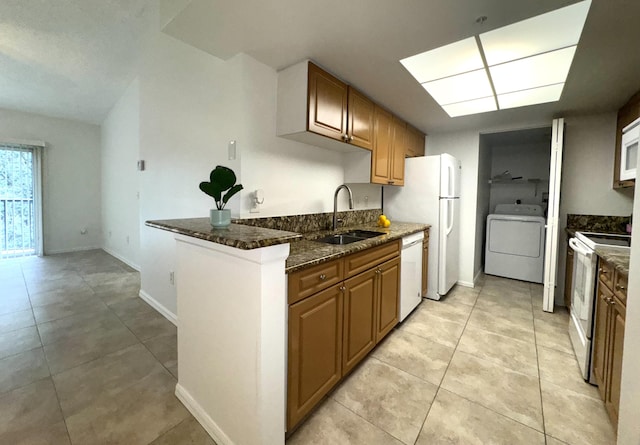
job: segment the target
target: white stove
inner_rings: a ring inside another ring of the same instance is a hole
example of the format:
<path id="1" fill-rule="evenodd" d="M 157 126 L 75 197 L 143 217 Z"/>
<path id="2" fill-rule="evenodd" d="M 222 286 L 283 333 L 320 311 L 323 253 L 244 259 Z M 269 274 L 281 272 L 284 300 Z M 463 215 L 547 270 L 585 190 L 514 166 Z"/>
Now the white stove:
<path id="1" fill-rule="evenodd" d="M 625 249 L 630 249 L 631 239 L 631 235 L 617 234 L 613 234 L 590 232 L 576 232 L 576 238 L 580 241 L 587 247 L 593 250 L 597 247 L 605 246 L 608 247 L 613 247 Z"/>
<path id="2" fill-rule="evenodd" d="M 605 247 L 626 250 L 630 249 L 631 239 L 629 235 L 586 232 L 576 232 L 575 238 L 570 239 L 569 244 L 574 253 L 573 285 L 571 293 L 571 318 L 569 326 L 569 335 L 584 379 L 591 383 L 595 383 L 591 372 L 592 342 L 593 329 L 594 305 L 597 281 L 597 256 L 594 250 L 599 247 Z"/>

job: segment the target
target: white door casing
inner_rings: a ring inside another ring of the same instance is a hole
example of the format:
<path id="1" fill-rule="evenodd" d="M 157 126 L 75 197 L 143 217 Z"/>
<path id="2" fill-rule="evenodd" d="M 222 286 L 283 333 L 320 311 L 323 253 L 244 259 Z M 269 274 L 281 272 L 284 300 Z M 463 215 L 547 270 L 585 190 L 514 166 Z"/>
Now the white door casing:
<path id="1" fill-rule="evenodd" d="M 552 130 L 551 151 L 549 185 L 549 198 L 547 216 L 544 269 L 543 310 L 547 312 L 553 312 L 557 277 L 559 214 L 560 191 L 564 127 L 564 118 L 553 119 Z"/>

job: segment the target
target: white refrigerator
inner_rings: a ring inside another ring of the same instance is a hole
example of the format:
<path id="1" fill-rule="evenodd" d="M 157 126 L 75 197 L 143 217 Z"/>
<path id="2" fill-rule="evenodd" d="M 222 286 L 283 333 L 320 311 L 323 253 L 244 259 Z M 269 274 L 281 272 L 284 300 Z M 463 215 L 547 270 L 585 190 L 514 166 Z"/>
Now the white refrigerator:
<path id="1" fill-rule="evenodd" d="M 460 197 L 460 184 L 461 166 L 460 161 L 448 154 L 419 157 L 405 159 L 405 170 L 404 187 L 384 186 L 384 194 L 383 211 L 391 221 L 396 220 L 406 222 L 426 223 L 431 225 L 429 240 L 428 287 L 426 298 L 438 300 L 450 290 L 459 279 Z"/>

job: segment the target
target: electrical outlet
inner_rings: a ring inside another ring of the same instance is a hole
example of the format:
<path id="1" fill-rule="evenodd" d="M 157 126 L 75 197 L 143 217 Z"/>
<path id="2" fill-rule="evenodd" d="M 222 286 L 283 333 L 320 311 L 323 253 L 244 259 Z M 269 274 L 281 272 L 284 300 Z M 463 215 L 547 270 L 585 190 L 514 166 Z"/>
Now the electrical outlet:
<path id="1" fill-rule="evenodd" d="M 130 238 L 127 234 L 126 239 L 126 243 L 129 244 L 130 240 Z"/>
<path id="2" fill-rule="evenodd" d="M 173 271 L 170 271 L 169 274 L 169 281 L 171 285 L 175 285 L 175 275 Z"/>
<path id="3" fill-rule="evenodd" d="M 110 239 L 112 236 L 112 231 L 108 231 L 108 235 Z"/>

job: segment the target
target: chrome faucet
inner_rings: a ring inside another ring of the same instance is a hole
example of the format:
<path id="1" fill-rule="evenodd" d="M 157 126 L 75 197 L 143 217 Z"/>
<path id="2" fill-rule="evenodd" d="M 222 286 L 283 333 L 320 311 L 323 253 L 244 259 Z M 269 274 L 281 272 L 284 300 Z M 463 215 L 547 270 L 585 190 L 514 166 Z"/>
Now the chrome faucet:
<path id="1" fill-rule="evenodd" d="M 343 184 L 338 186 L 335 192 L 334 197 L 333 220 L 332 229 L 334 232 L 337 228 L 337 225 L 339 221 L 337 218 L 337 198 L 340 190 L 344 188 L 348 191 L 349 197 L 349 208 L 352 210 L 354 207 L 353 202 L 353 198 L 351 189 L 347 185 Z"/>

